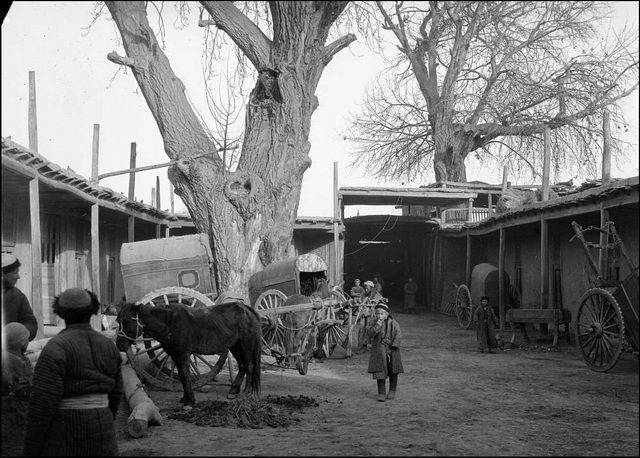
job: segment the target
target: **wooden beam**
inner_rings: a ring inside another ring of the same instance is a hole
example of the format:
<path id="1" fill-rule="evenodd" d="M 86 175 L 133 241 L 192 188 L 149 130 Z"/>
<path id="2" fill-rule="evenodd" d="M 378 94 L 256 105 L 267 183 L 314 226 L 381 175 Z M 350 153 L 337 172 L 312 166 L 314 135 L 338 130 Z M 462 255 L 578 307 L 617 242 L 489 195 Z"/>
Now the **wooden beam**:
<path id="1" fill-rule="evenodd" d="M 543 170 L 542 197 L 542 201 L 547 201 L 549 198 L 549 189 L 550 167 L 551 148 L 550 139 L 550 128 L 547 126 L 545 126 L 544 133 L 544 157 Z"/>
<path id="2" fill-rule="evenodd" d="M 603 278 L 609 280 L 608 263 L 608 249 L 599 249 L 598 252 L 598 261 L 599 269 Z M 609 220 L 609 212 L 601 203 L 600 210 L 600 226 L 602 229 Z M 609 240 L 609 229 L 607 226 L 606 233 L 600 232 L 599 235 L 599 243 L 602 247 L 607 244 Z"/>
<path id="3" fill-rule="evenodd" d="M 160 180 L 159 176 L 156 176 L 156 208 L 159 210 L 161 210 L 161 199 L 160 184 Z"/>
<path id="4" fill-rule="evenodd" d="M 605 185 L 609 184 L 611 181 L 611 141 L 610 118 L 610 113 L 605 109 L 603 120 L 603 147 L 602 170 L 602 184 Z"/>
<path id="5" fill-rule="evenodd" d="M 29 200 L 31 231 L 31 263 L 32 267 L 31 280 L 31 305 L 35 316 L 38 322 L 38 330 L 36 335 L 36 339 L 40 339 L 44 337 L 44 308 L 42 292 L 42 285 L 41 232 L 40 204 L 39 195 L 39 182 L 38 178 L 33 178 L 29 183 Z"/>
<path id="6" fill-rule="evenodd" d="M 547 309 L 549 304 L 549 285 L 548 252 L 548 223 L 543 214 L 540 217 L 540 295 L 540 309 Z M 546 324 L 540 324 L 541 333 L 546 334 L 547 333 Z"/>
<path id="7" fill-rule="evenodd" d="M 129 175 L 129 179 L 128 196 L 129 200 L 135 200 L 135 172 L 131 171 Z M 136 169 L 137 146 L 136 142 L 132 142 L 130 146 L 130 170 Z"/>
<path id="8" fill-rule="evenodd" d="M 467 232 L 466 243 L 466 262 L 465 279 L 465 283 L 470 286 L 471 280 L 471 234 Z"/>
<path id="9" fill-rule="evenodd" d="M 90 181 L 96 183 L 98 182 L 99 170 L 99 138 L 100 124 L 93 124 L 93 133 L 92 156 L 92 171 Z"/>
<path id="10" fill-rule="evenodd" d="M 101 301 L 100 284 L 100 245 L 99 222 L 99 204 L 96 202 L 91 208 L 91 283 L 92 291 Z M 99 311 L 98 314 L 93 316 L 91 321 L 93 328 L 97 331 L 101 331 L 101 314 Z"/>
<path id="11" fill-rule="evenodd" d="M 508 187 L 508 182 L 509 168 L 506 164 L 503 168 L 502 188 L 502 190 L 503 195 L 506 191 Z"/>
<path id="12" fill-rule="evenodd" d="M 38 141 L 37 122 L 36 99 L 36 92 L 35 71 L 29 71 L 29 94 L 28 117 L 29 150 L 38 153 Z"/>
<path id="13" fill-rule="evenodd" d="M 505 306 L 504 299 L 505 295 L 504 286 L 504 276 L 505 254 L 505 242 L 506 236 L 504 228 L 501 224 L 500 226 L 499 233 L 499 258 L 498 265 L 499 299 L 498 303 L 499 307 L 499 322 L 500 330 L 505 330 Z"/>
<path id="14" fill-rule="evenodd" d="M 128 221 L 128 243 L 130 243 L 135 241 L 135 217 L 133 216 L 129 216 Z"/>

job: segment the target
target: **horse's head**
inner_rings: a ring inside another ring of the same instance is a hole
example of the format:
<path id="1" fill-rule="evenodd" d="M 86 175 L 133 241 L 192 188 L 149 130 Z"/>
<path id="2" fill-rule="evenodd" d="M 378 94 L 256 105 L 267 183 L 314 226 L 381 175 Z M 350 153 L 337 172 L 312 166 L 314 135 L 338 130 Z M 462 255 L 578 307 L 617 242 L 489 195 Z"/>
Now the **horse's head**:
<path id="1" fill-rule="evenodd" d="M 127 351 L 133 342 L 141 336 L 143 331 L 143 326 L 138 317 L 141 305 L 137 304 L 125 303 L 118 313 L 117 318 L 118 328 L 116 340 L 116 345 L 120 351 Z"/>

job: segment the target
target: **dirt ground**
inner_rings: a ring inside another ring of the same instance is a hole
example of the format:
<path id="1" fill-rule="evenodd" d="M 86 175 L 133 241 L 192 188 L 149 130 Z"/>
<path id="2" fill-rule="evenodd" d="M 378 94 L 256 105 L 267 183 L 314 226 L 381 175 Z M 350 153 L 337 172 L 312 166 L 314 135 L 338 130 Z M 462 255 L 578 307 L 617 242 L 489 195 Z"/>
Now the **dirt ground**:
<path id="1" fill-rule="evenodd" d="M 639 456 L 639 366 L 636 354 L 624 353 L 616 366 L 608 373 L 593 372 L 587 367 L 575 346 L 561 338 L 556 349 L 551 348 L 551 338 L 530 331 L 531 343 L 527 345 L 521 334 L 517 334 L 514 348 L 492 354 L 476 352 L 474 330 L 460 330 L 455 319 L 434 312 L 410 316 L 392 309 L 392 315 L 400 323 L 403 334 L 402 355 L 406 373 L 400 375 L 396 400 L 381 403 L 376 400 L 376 383 L 367 372 L 368 353 L 356 354 L 348 359 L 331 359 L 310 364 L 308 374 L 303 376 L 294 369 L 271 369 L 263 367 L 261 399 L 271 396 L 309 396 L 319 404 L 292 414 L 296 421 L 289 427 L 252 429 L 202 426 L 166 417 L 177 405 L 182 393 L 148 390 L 148 394 L 163 415 L 163 426 L 153 426 L 140 438 L 132 438 L 127 431 L 128 405 L 124 399 L 116 422 L 121 456 L 398 456 L 422 455 L 517 456 Z M 209 393 L 196 392 L 196 402 L 225 400 L 229 385 L 228 372 L 223 371 Z"/>

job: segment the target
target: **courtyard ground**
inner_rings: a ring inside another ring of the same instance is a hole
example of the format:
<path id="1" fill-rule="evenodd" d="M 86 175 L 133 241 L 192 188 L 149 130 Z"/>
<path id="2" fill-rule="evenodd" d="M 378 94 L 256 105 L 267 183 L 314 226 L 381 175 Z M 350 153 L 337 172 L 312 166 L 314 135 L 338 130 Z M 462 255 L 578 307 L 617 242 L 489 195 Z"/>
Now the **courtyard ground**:
<path id="1" fill-rule="evenodd" d="M 124 398 L 117 419 L 120 456 L 408 456 L 412 455 L 433 456 L 639 456 L 639 366 L 636 354 L 624 353 L 616 366 L 608 373 L 593 372 L 586 366 L 575 345 L 560 339 L 557 349 L 551 347 L 551 338 L 530 331 L 531 343 L 526 345 L 521 334 L 517 334 L 514 348 L 492 354 L 476 352 L 475 331 L 459 329 L 455 318 L 428 312 L 412 316 L 392 309 L 392 315 L 400 323 L 403 334 L 402 355 L 406 373 L 400 375 L 397 398 L 393 401 L 377 402 L 375 382 L 367 372 L 368 352 L 344 359 L 331 359 L 310 364 L 308 374 L 303 376 L 293 369 L 283 370 L 263 367 L 261 397 L 305 396 L 317 400 L 317 405 L 293 413 L 294 423 L 286 427 L 253 429 L 234 427 L 199 426 L 182 420 L 166 418 L 177 408 L 181 392 L 147 391 L 164 417 L 163 426 L 151 426 L 143 437 L 133 439 L 127 432 L 128 405 Z M 229 385 L 228 372 L 223 371 L 208 393 L 196 392 L 196 402 L 225 401 Z"/>

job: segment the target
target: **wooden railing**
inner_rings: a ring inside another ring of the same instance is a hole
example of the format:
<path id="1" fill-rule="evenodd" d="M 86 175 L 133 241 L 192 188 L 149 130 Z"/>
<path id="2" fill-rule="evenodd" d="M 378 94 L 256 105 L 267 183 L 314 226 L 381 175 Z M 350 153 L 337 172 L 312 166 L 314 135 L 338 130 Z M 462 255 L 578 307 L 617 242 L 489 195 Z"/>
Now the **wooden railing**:
<path id="1" fill-rule="evenodd" d="M 455 208 L 453 209 L 447 209 L 442 211 L 441 224 L 444 226 L 454 224 L 463 224 L 467 222 L 478 222 L 489 217 L 489 210 L 485 208 L 471 208 L 471 219 L 468 218 L 469 212 L 469 208 Z"/>

